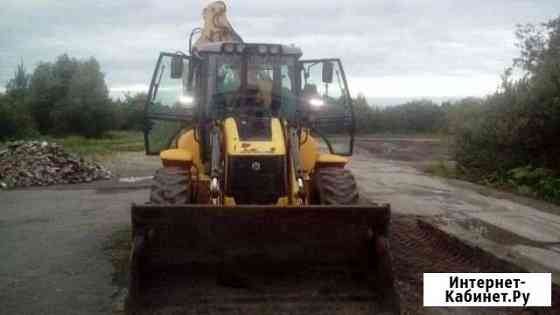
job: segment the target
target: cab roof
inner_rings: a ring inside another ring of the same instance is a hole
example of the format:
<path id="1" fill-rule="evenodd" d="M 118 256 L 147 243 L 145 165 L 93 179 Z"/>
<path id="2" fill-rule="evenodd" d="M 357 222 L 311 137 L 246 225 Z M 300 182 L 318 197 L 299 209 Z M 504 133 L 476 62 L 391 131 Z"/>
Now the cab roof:
<path id="1" fill-rule="evenodd" d="M 302 50 L 296 46 L 290 45 L 275 44 L 265 43 L 251 43 L 229 42 L 215 42 L 211 43 L 202 44 L 194 48 L 195 51 L 199 53 L 238 53 L 245 52 L 245 53 L 254 51 L 254 53 L 259 54 L 259 49 L 264 49 L 261 47 L 266 47 L 267 51 L 265 54 L 271 54 L 270 51 L 271 47 L 278 48 L 278 52 L 275 54 L 286 55 L 295 55 L 302 56 Z M 233 50 L 230 48 L 233 47 Z"/>

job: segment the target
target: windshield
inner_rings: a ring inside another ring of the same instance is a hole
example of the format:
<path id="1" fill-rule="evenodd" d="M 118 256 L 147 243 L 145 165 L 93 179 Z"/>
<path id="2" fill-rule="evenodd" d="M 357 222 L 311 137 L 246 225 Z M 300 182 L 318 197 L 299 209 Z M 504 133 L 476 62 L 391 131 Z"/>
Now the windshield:
<path id="1" fill-rule="evenodd" d="M 290 119 L 295 113 L 296 106 L 295 89 L 295 58 L 283 56 L 218 56 L 216 61 L 215 80 L 213 87 L 210 91 L 210 98 L 215 109 L 214 113 L 245 112 L 253 110 Z M 247 59 L 244 67 L 243 58 Z"/>
<path id="2" fill-rule="evenodd" d="M 172 142 L 180 133 L 180 131 L 191 126 L 193 118 L 196 101 L 194 94 L 190 92 L 187 85 L 189 76 L 190 66 L 189 68 L 190 59 L 185 56 L 179 56 L 175 54 L 165 53 L 161 53 L 152 81 L 146 112 L 147 117 L 146 122 L 146 150 L 148 154 L 159 154 L 159 152 L 172 146 Z M 171 76 L 172 64 L 172 58 L 181 57 L 183 64 L 183 75 L 178 77 Z"/>
<path id="3" fill-rule="evenodd" d="M 331 153 L 342 155 L 349 155 L 352 153 L 353 117 L 352 108 L 342 66 L 339 60 L 333 59 L 318 60 L 302 61 L 302 70 L 301 74 L 302 90 L 302 99 L 304 108 L 307 112 L 307 116 L 315 136 L 320 135 L 325 141 Z M 327 72 L 333 74 L 329 77 Z M 329 67 L 332 71 L 326 71 Z"/>

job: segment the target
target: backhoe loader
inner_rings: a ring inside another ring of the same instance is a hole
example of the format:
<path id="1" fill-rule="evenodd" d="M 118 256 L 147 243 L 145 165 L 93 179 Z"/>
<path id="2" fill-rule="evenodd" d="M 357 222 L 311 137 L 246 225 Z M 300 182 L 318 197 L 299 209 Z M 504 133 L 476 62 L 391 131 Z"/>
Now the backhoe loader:
<path id="1" fill-rule="evenodd" d="M 225 19 L 225 6 L 217 1 L 212 9 L 205 9 L 206 24 L 196 45 L 189 45 L 189 53 L 161 53 L 152 78 L 145 113 L 145 143 L 147 155 L 160 155 L 162 167 L 154 176 L 149 203 L 132 206 L 132 247 L 130 262 L 128 312 L 143 314 L 191 313 L 288 314 L 352 314 L 399 313 L 398 295 L 395 290 L 389 243 L 390 207 L 359 200 L 358 188 L 352 174 L 346 167 L 353 150 L 354 114 L 345 74 L 339 59 L 301 60 L 302 52 L 298 47 L 275 44 L 244 43 Z"/>

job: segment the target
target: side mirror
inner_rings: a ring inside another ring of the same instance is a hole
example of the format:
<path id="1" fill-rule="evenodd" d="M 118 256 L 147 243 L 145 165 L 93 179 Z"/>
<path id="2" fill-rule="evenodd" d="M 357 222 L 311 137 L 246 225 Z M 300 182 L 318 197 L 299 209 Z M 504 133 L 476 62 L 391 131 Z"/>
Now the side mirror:
<path id="1" fill-rule="evenodd" d="M 334 66 L 332 62 L 331 62 L 328 61 L 323 63 L 322 73 L 322 77 L 323 83 L 331 83 L 333 82 Z"/>
<path id="2" fill-rule="evenodd" d="M 174 79 L 178 79 L 182 78 L 184 69 L 184 61 L 182 57 L 180 56 L 173 56 L 171 62 L 171 78 Z"/>

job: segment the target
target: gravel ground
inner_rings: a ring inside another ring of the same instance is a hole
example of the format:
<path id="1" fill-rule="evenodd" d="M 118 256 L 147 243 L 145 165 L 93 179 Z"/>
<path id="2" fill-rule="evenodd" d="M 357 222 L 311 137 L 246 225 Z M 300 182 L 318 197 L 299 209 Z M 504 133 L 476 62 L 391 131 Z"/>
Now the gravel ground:
<path id="1" fill-rule="evenodd" d="M 159 165 L 157 158 L 146 158 L 140 153 L 127 153 L 107 164 L 118 176 L 116 180 L 84 185 L 60 186 L 47 189 L 32 189 L 0 192 L 0 200 L 2 216 L 0 220 L 0 255 L 3 259 L 0 270 L 0 314 L 95 314 L 120 313 L 126 280 L 126 263 L 128 250 L 129 208 L 131 202 L 144 203 L 148 195 L 149 177 Z M 397 157 L 393 144 L 405 151 L 410 147 L 407 141 L 389 141 L 392 156 L 383 155 L 375 146 L 384 141 L 376 139 L 358 140 L 357 153 L 351 165 L 359 183 L 362 194 L 374 200 L 392 203 L 395 216 L 392 239 L 396 276 L 406 314 L 522 314 L 521 310 L 455 309 L 428 309 L 420 307 L 421 272 L 425 271 L 444 272 L 474 272 L 478 271 L 497 272 L 517 270 L 509 261 L 502 261 L 482 251 L 439 232 L 439 228 L 448 227 L 454 222 L 472 222 L 459 215 L 475 215 L 484 223 L 483 228 L 464 225 L 469 231 L 478 233 L 475 243 L 489 239 L 494 242 L 503 241 L 502 248 L 510 248 L 513 254 L 521 248 L 547 248 L 547 255 L 537 256 L 543 268 L 556 263 L 553 249 L 557 235 L 546 227 L 557 223 L 557 208 L 531 206 L 504 195 L 495 196 L 495 192 L 461 183 L 431 178 L 420 173 L 414 166 L 415 159 Z M 544 220 L 540 227 L 531 221 L 516 221 L 507 217 L 507 213 L 521 217 L 528 213 Z M 422 161 L 430 160 L 429 154 L 421 152 L 446 152 L 432 143 L 430 151 L 412 150 L 411 156 L 422 156 Z M 558 292 L 555 288 L 553 300 L 555 308 L 537 311 L 551 314 L 560 313 Z M 500 214 L 511 226 L 490 224 L 492 211 Z M 118 178 L 142 178 L 138 183 L 121 183 Z M 419 220 L 439 223 L 434 225 L 418 224 Z M 489 229 L 490 225 L 499 229 Z"/>

